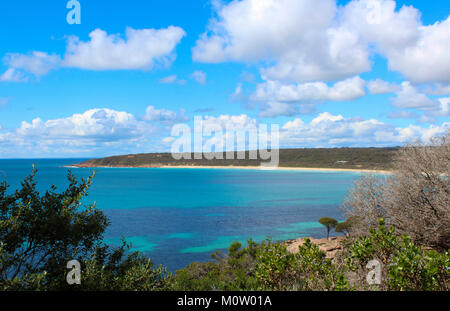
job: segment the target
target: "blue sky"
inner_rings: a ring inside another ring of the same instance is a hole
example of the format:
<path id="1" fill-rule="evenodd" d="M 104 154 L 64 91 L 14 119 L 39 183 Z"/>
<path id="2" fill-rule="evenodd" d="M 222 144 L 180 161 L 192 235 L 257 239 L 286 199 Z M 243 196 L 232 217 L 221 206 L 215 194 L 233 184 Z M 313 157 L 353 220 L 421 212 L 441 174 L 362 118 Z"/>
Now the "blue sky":
<path id="1" fill-rule="evenodd" d="M 3 1 L 0 5 L 0 34 L 3 40 L 0 50 L 0 158 L 29 157 L 93 157 L 125 153 L 170 151 L 170 130 L 173 124 L 184 122 L 191 125 L 194 116 L 202 116 L 213 122 L 245 128 L 250 123 L 280 124 L 280 145 L 287 147 L 393 146 L 419 139 L 426 140 L 447 130 L 450 124 L 450 2 L 414 0 L 364 0 L 342 1 L 329 0 L 151 1 L 131 0 L 127 1 L 81 0 L 81 24 L 67 24 L 67 1 Z"/>

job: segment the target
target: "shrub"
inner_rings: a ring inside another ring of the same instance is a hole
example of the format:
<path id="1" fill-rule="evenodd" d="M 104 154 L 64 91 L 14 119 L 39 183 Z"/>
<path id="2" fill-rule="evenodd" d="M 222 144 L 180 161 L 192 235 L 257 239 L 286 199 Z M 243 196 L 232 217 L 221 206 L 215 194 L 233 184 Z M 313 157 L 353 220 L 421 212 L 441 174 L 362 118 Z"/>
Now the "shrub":
<path id="1" fill-rule="evenodd" d="M 258 284 L 255 275 L 255 258 L 258 251 L 258 246 L 250 239 L 247 243 L 248 247 L 242 248 L 241 243 L 237 242 L 232 243 L 228 249 L 228 255 L 224 255 L 219 251 L 211 255 L 213 260 L 205 263 L 193 262 L 186 267 L 177 271 L 173 278 L 172 289 L 185 291 L 190 290 L 257 290 Z"/>
<path id="2" fill-rule="evenodd" d="M 257 251 L 256 258 L 255 274 L 257 279 L 261 285 L 261 289 L 272 290 L 283 290 L 292 289 L 294 286 L 296 273 L 295 264 L 295 256 L 287 251 L 285 244 L 280 242 L 274 242 L 267 240 L 262 242 Z"/>
<path id="3" fill-rule="evenodd" d="M 357 286 L 364 289 L 393 290 L 448 290 L 449 282 L 449 277 L 450 257 L 448 251 L 440 254 L 435 251 L 425 251 L 421 247 L 414 244 L 408 236 L 396 236 L 393 227 L 387 228 L 383 219 L 379 220 L 379 229 L 370 229 L 370 235 L 361 237 L 351 245 L 349 249 L 348 266 L 352 271 L 356 271 L 359 278 L 357 281 Z M 378 260 L 381 265 L 381 284 L 369 286 L 366 281 L 367 272 L 366 267 L 367 263 L 374 259 Z"/>
<path id="4" fill-rule="evenodd" d="M 357 181 L 345 200 L 343 205 L 348 217 L 355 216 L 360 220 L 354 231 L 355 235 L 363 235 L 371 228 L 376 227 L 379 218 L 384 218 L 387 224 L 394 226 L 398 235 L 409 235 L 414 242 L 426 246 L 430 246 L 442 250 L 447 250 L 450 246 L 450 156 L 450 130 L 445 136 L 433 138 L 429 144 L 418 143 L 401 148 L 397 151 L 393 166 L 394 170 L 392 176 L 384 177 L 369 175 Z"/>

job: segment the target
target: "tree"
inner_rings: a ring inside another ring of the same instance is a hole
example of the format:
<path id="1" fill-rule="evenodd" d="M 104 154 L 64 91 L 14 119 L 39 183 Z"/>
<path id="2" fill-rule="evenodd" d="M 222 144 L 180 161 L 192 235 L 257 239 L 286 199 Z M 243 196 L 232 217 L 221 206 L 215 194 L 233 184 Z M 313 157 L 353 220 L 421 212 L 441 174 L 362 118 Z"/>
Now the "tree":
<path id="1" fill-rule="evenodd" d="M 371 228 L 376 227 L 378 218 L 384 218 L 387 224 L 393 226 L 397 234 L 409 235 L 415 243 L 440 249 L 448 249 L 450 244 L 450 130 L 444 136 L 432 138 L 428 144 L 418 142 L 401 148 L 397 152 L 393 162 L 393 175 L 385 176 L 367 175 L 355 183 L 354 187 L 344 201 L 343 206 L 348 217 L 355 216 L 360 220 L 354 230 L 355 235 L 363 235 Z"/>
<path id="2" fill-rule="evenodd" d="M 357 222 L 357 218 L 355 217 L 351 217 L 346 220 L 347 221 L 341 222 L 340 222 L 336 225 L 335 230 L 336 232 L 343 233 L 347 236 L 349 234 L 353 227 Z"/>
<path id="3" fill-rule="evenodd" d="M 6 182 L 0 183 L 0 290 L 64 290 L 68 289 L 85 290 L 145 290 L 166 288 L 166 270 L 161 267 L 154 267 L 152 262 L 137 252 L 124 256 L 129 246 L 124 243 L 121 247 L 113 249 L 103 244 L 103 234 L 109 222 L 104 214 L 92 204 L 83 205 L 82 200 L 93 180 L 94 174 L 80 181 L 69 171 L 68 176 L 69 186 L 59 194 L 53 185 L 42 196 L 36 188 L 36 178 L 37 170 L 33 168 L 32 174 L 22 182 L 20 189 L 8 195 Z M 82 264 L 82 284 L 69 286 L 66 281 L 67 262 L 76 259 Z"/>
<path id="4" fill-rule="evenodd" d="M 319 223 L 320 223 L 326 227 L 327 231 L 327 239 L 329 238 L 329 234 L 331 230 L 337 226 L 338 222 L 337 220 L 329 217 L 323 217 L 319 219 Z"/>
<path id="5" fill-rule="evenodd" d="M 336 232 L 345 234 L 346 236 L 349 232 L 349 226 L 347 222 L 345 221 L 346 222 L 341 222 L 336 225 L 335 230 Z"/>
<path id="6" fill-rule="evenodd" d="M 60 193 L 55 192 L 57 187 L 53 186 L 41 196 L 37 190 L 35 178 L 37 170 L 33 168 L 32 174 L 23 181 L 20 189 L 9 195 L 6 194 L 7 186 L 5 182 L 0 185 L 0 239 L 4 244 L 3 249 L 9 258 L 0 265 L 0 280 L 13 279 L 34 273 L 46 273 L 49 279 L 58 279 L 67 271 L 66 266 L 67 261 L 73 259 L 83 259 L 94 249 L 98 240 L 102 238 L 103 232 L 109 223 L 105 215 L 93 205 L 86 205 L 82 210 L 78 211 L 81 206 L 81 200 L 85 195 L 92 181 L 93 175 L 79 182 L 70 171 L 68 176 L 69 184 L 67 189 Z"/>

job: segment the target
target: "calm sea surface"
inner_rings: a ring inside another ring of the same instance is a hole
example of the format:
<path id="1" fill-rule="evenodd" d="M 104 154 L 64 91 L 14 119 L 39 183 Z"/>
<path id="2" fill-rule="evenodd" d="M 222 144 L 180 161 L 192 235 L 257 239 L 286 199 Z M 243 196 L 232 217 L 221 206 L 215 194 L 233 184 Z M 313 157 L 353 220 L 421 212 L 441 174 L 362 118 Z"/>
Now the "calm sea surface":
<path id="1" fill-rule="evenodd" d="M 232 169 L 136 168 L 132 169 L 112 168 L 100 168 L 97 172 L 86 202 L 94 202 L 110 218 L 111 224 L 106 233 L 106 242 L 112 245 L 118 245 L 122 237 L 132 243 L 133 249 L 143 251 L 157 263 L 162 263 L 173 272 L 193 261 L 207 261 L 214 250 L 227 248 L 232 241 L 244 242 L 249 238 L 260 241 L 268 237 L 281 240 L 306 236 L 323 237 L 326 231 L 317 221 L 320 217 L 327 216 L 342 220 L 339 206 L 353 181 L 360 177 L 360 173 L 347 172 L 279 171 Z M 17 188 L 22 180 L 31 172 L 32 164 L 38 167 L 38 188 L 42 191 L 54 183 L 61 191 L 68 183 L 66 177 L 68 169 L 61 166 L 82 162 L 84 159 L 52 159 L 22 160 L 0 160 L 0 180 L 6 179 L 12 190 Z M 79 177 L 87 177 L 92 169 L 76 168 L 72 171 Z"/>

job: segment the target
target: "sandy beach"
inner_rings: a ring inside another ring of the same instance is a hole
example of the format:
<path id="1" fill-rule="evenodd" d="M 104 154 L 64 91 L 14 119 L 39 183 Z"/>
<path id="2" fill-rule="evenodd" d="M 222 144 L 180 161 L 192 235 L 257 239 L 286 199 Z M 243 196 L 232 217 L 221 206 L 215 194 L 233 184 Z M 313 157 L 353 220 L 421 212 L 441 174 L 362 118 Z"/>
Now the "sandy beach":
<path id="1" fill-rule="evenodd" d="M 387 174 L 392 174 L 392 171 L 382 170 L 359 169 L 329 168 L 321 168 L 299 167 L 272 167 L 250 166 L 214 166 L 180 165 L 172 166 L 168 165 L 160 166 L 152 166 L 148 165 L 138 166 L 96 166 L 78 165 L 74 164 L 76 165 L 65 166 L 71 168 L 88 168 L 86 167 L 95 168 L 161 168 L 174 169 L 178 168 L 193 169 L 240 169 L 263 170 L 277 170 L 300 171 L 312 171 L 335 172 L 360 172 L 364 173 Z"/>

